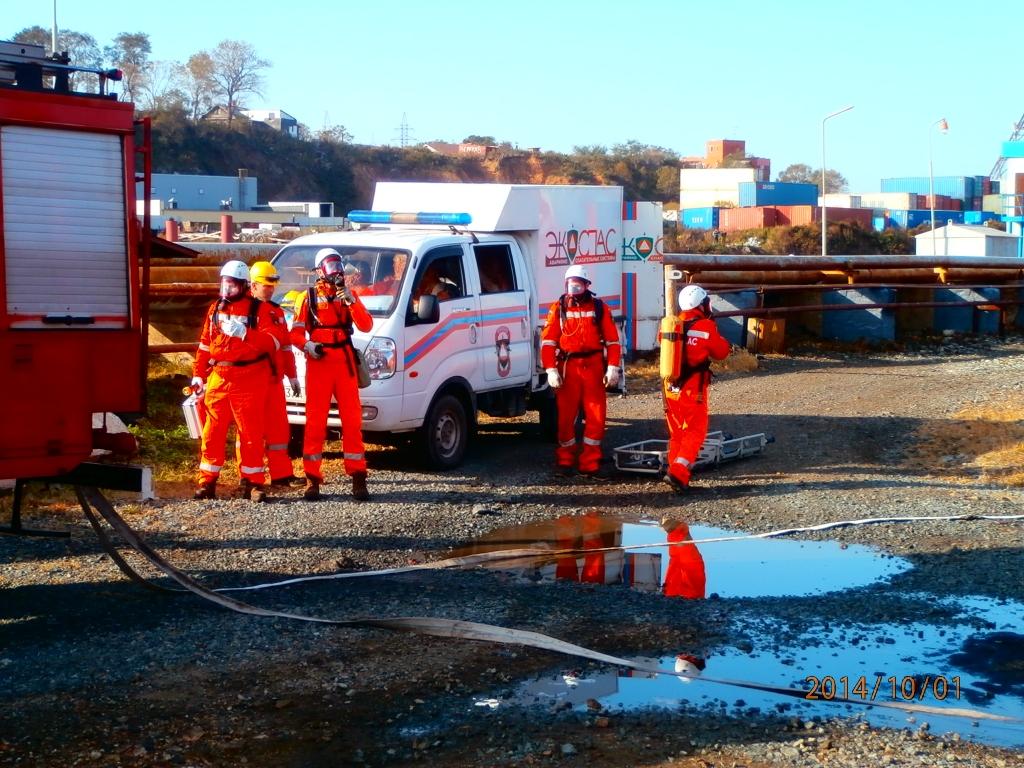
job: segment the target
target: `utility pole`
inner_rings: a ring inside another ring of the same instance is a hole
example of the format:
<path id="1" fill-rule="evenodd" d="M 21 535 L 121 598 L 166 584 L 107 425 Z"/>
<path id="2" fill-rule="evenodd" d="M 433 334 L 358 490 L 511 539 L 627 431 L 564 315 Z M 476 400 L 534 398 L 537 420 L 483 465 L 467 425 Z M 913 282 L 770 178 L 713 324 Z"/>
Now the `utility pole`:
<path id="1" fill-rule="evenodd" d="M 399 145 L 401 148 L 405 148 L 409 146 L 410 138 L 410 131 L 406 113 L 403 113 L 401 123 L 399 127 Z"/>

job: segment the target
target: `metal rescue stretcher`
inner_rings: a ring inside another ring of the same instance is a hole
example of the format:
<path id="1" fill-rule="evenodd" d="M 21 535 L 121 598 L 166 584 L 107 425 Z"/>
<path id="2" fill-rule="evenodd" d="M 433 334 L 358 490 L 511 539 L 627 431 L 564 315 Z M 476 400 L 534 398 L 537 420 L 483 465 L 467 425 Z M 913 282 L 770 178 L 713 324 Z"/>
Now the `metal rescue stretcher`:
<path id="1" fill-rule="evenodd" d="M 735 438 L 721 430 L 708 433 L 694 463 L 694 468 L 714 466 L 724 462 L 751 456 L 761 453 L 766 445 L 774 441 L 774 437 L 763 432 Z M 653 474 L 663 474 L 667 467 L 668 440 L 650 439 L 621 446 L 614 449 L 615 466 L 619 471 Z"/>

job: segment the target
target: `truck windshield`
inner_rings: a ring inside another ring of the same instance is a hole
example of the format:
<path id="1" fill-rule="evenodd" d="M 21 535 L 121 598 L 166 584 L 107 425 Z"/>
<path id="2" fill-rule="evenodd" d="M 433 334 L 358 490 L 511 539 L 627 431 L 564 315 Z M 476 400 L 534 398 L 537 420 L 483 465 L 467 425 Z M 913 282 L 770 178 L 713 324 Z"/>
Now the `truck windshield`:
<path id="1" fill-rule="evenodd" d="M 385 318 L 394 310 L 410 256 L 409 252 L 395 249 L 370 248 L 355 246 L 330 246 L 340 254 L 345 266 L 346 284 L 354 294 L 358 295 L 371 315 Z M 306 290 L 316 282 L 314 266 L 315 253 L 325 245 L 296 245 L 284 247 L 272 261 L 281 278 L 273 297 L 274 301 L 284 304 L 287 309 L 290 302 L 287 298 L 289 292 Z"/>

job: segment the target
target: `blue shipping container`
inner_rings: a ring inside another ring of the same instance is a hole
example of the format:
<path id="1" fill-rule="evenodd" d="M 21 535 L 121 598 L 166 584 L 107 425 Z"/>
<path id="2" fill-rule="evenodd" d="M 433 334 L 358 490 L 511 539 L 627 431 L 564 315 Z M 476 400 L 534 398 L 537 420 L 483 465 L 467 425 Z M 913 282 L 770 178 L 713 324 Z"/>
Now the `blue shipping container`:
<path id="1" fill-rule="evenodd" d="M 933 325 L 935 330 L 950 330 L 956 332 L 988 334 L 995 334 L 999 332 L 1000 313 L 998 309 L 983 310 L 976 307 L 935 307 Z M 935 291 L 935 301 L 943 302 L 962 301 L 999 301 L 1001 291 L 997 288 L 981 288 L 979 289 L 941 289 Z"/>
<path id="2" fill-rule="evenodd" d="M 930 222 L 931 216 L 931 211 L 927 209 L 915 209 L 913 210 L 886 210 L 886 217 L 887 226 L 911 229 Z M 943 226 L 950 221 L 954 223 L 964 223 L 964 211 L 936 210 L 935 215 L 936 227 Z"/>
<path id="3" fill-rule="evenodd" d="M 975 177 L 955 176 L 938 176 L 933 179 L 934 195 L 944 195 L 958 200 L 966 201 L 976 196 L 975 187 Z M 895 178 L 882 179 L 882 192 L 907 192 L 925 195 L 929 194 L 929 177 L 901 177 Z"/>
<path id="4" fill-rule="evenodd" d="M 878 232 L 882 231 L 886 228 L 886 224 L 887 220 L 885 216 L 875 216 L 872 220 L 873 225 L 873 229 Z"/>
<path id="5" fill-rule="evenodd" d="M 890 309 L 877 309 L 826 311 L 822 313 L 822 334 L 824 338 L 846 341 L 868 340 L 873 341 L 889 341 L 895 339 L 895 313 Z M 824 293 L 822 303 L 837 305 L 888 303 L 894 302 L 896 291 L 891 288 L 828 291 Z"/>
<path id="6" fill-rule="evenodd" d="M 739 207 L 754 207 L 784 205 L 817 205 L 818 199 L 818 188 L 817 184 L 784 182 L 739 182 Z"/>
<path id="7" fill-rule="evenodd" d="M 700 208 L 681 209 L 681 222 L 683 227 L 695 229 L 716 229 L 719 224 L 719 207 L 704 207 Z"/>
<path id="8" fill-rule="evenodd" d="M 987 211 L 972 210 L 972 211 L 964 211 L 964 224 L 979 225 L 991 220 L 996 220 L 999 218 L 998 214 Z"/>

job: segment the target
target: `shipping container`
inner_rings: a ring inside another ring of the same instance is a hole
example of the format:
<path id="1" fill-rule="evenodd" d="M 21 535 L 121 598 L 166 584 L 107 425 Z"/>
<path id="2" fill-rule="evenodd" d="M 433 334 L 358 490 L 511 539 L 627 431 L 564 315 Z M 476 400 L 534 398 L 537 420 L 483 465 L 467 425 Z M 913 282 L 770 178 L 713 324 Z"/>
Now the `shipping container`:
<path id="1" fill-rule="evenodd" d="M 724 293 L 720 295 L 712 294 L 711 308 L 715 312 L 723 312 L 754 308 L 758 306 L 758 293 L 753 290 Z M 745 334 L 747 318 L 743 316 L 718 317 L 716 324 L 721 335 L 731 343 L 737 346 L 743 346 L 745 341 Z"/>
<path id="2" fill-rule="evenodd" d="M 872 223 L 873 229 L 877 232 L 881 232 L 885 230 L 887 221 L 886 217 L 884 216 L 873 216 Z"/>
<path id="3" fill-rule="evenodd" d="M 836 193 L 830 193 L 824 196 L 819 196 L 816 201 L 817 206 L 827 205 L 830 208 L 858 208 L 862 207 L 860 195 L 856 195 Z"/>
<path id="4" fill-rule="evenodd" d="M 974 176 L 937 176 L 931 179 L 925 175 L 924 177 L 909 177 L 882 179 L 882 192 L 911 192 L 923 195 L 929 194 L 932 189 L 936 195 L 944 195 L 961 200 L 965 200 L 972 197 L 976 194 L 975 190 L 976 180 Z"/>
<path id="5" fill-rule="evenodd" d="M 699 190 L 685 190 L 680 193 L 679 207 L 684 210 L 720 206 L 723 202 L 734 206 L 738 205 L 738 188 L 734 187 L 731 191 L 721 189 Z"/>
<path id="6" fill-rule="evenodd" d="M 776 225 L 781 226 L 800 226 L 821 222 L 821 208 L 817 206 L 802 205 L 800 206 L 777 206 Z M 832 224 L 840 222 L 855 223 L 866 229 L 871 229 L 874 212 L 870 209 L 852 208 L 840 208 L 828 207 L 827 212 L 827 221 Z"/>
<path id="7" fill-rule="evenodd" d="M 722 208 L 719 213 L 719 230 L 726 232 L 730 232 L 775 226 L 776 220 L 776 209 L 772 207 L 750 207 L 746 208 Z"/>
<path id="8" fill-rule="evenodd" d="M 711 206 L 707 207 L 684 209 L 680 211 L 680 220 L 683 227 L 693 229 L 714 229 L 718 227 L 719 223 L 719 208 Z"/>
<path id="9" fill-rule="evenodd" d="M 813 205 L 817 202 L 818 190 L 817 185 L 806 183 L 774 182 L 744 182 L 739 184 L 739 203 L 741 207 L 771 206 L 780 205 Z"/>
<path id="10" fill-rule="evenodd" d="M 861 193 L 861 207 L 902 210 L 912 210 L 924 207 L 919 200 L 919 195 L 914 192 L 882 192 L 878 193 Z"/>
<path id="11" fill-rule="evenodd" d="M 927 209 L 899 210 L 888 209 L 885 213 L 888 227 L 895 227 L 907 229 L 912 229 L 923 224 L 929 223 L 931 219 L 931 211 Z M 936 227 L 941 226 L 949 222 L 956 223 L 963 223 L 963 211 L 936 211 L 935 216 Z"/>
<path id="12" fill-rule="evenodd" d="M 731 168 L 691 169 L 685 168 L 680 170 L 680 186 L 682 190 L 731 190 L 734 194 L 738 192 L 738 184 L 742 182 L 752 182 L 757 181 L 757 170 L 752 168 Z"/>
<path id="13" fill-rule="evenodd" d="M 964 211 L 964 223 L 970 225 L 980 225 L 986 222 L 999 219 L 999 215 L 993 212 L 977 210 Z"/>
<path id="14" fill-rule="evenodd" d="M 1004 203 L 1000 194 L 996 193 L 983 195 L 981 210 L 1001 215 L 1004 213 Z"/>

